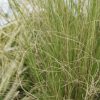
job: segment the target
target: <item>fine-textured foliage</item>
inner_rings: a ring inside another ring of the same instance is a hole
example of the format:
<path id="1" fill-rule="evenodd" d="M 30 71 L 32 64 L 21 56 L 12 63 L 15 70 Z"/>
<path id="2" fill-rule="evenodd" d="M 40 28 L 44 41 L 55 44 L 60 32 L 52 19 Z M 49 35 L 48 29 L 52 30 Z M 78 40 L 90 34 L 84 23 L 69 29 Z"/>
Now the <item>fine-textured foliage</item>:
<path id="1" fill-rule="evenodd" d="M 75 0 L 16 0 L 9 0 L 9 4 L 13 12 L 15 19 L 11 24 L 0 28 L 0 100 L 99 100 L 100 98 L 100 8 L 99 3 L 100 5 L 100 0 L 79 0 L 76 3 Z"/>

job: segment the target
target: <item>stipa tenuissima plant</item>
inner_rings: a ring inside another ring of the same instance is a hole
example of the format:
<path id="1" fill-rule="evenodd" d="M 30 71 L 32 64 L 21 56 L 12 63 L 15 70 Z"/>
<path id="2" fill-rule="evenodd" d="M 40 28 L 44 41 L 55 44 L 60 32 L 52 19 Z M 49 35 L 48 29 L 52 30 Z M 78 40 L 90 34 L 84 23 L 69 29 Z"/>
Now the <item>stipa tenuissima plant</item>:
<path id="1" fill-rule="evenodd" d="M 99 24 L 100 16 L 100 9 L 99 5 L 100 1 L 98 0 L 78 0 L 77 4 L 74 0 L 25 0 L 24 2 L 19 0 L 8 0 L 15 17 L 15 21 L 8 29 L 12 30 L 10 33 L 5 29 L 0 30 L 0 62 L 1 69 L 0 86 L 1 99 L 8 100 L 12 100 L 16 99 L 21 100 L 53 100 L 99 100 L 100 96 L 100 56 L 100 22 Z"/>

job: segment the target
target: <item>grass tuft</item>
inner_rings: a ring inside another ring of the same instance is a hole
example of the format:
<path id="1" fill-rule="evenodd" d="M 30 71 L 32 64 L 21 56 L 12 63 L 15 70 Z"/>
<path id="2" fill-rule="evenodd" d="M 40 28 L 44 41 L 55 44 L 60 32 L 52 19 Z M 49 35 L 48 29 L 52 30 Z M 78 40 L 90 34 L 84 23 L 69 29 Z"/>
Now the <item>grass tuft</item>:
<path id="1" fill-rule="evenodd" d="M 100 9 L 99 5 L 100 1 L 98 0 L 84 0 L 78 0 L 77 4 L 74 0 L 25 0 L 25 2 L 21 2 L 20 0 L 9 0 L 9 4 L 12 10 L 14 15 L 15 21 L 10 24 L 3 26 L 5 27 L 0 27 L 0 100 L 59 100 L 99 100 L 100 96 Z"/>

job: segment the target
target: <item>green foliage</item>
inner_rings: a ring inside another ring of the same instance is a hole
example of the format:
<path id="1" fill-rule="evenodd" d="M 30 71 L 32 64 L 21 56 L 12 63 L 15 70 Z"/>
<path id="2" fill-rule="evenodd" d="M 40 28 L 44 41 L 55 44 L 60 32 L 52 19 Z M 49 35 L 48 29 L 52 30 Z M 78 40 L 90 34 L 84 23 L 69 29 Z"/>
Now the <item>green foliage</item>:
<path id="1" fill-rule="evenodd" d="M 2 97 L 3 95 L 4 100 L 11 100 L 15 99 L 22 100 L 35 100 L 33 99 L 40 100 L 98 100 L 100 96 L 100 27 L 100 19 L 100 9 L 99 5 L 100 1 L 98 0 L 90 0 L 86 3 L 88 1 L 78 0 L 78 4 L 75 3 L 74 0 L 69 0 L 69 3 L 65 2 L 65 0 L 26 0 L 22 3 L 20 3 L 20 0 L 9 0 L 9 3 L 14 13 L 16 23 L 12 24 L 9 28 L 0 30 L 0 67 L 1 71 L 0 80 L 0 92 Z M 32 8 L 32 12 L 29 12 L 29 9 L 27 7 L 28 3 Z M 10 34 L 7 30 L 13 31 Z"/>

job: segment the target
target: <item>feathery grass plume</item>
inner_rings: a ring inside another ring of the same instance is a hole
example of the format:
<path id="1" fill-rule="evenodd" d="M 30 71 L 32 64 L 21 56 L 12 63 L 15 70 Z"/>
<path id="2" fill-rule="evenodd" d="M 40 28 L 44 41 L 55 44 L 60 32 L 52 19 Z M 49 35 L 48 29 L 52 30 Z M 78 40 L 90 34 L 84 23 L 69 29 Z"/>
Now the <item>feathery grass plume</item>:
<path id="1" fill-rule="evenodd" d="M 77 0 L 77 2 L 74 0 L 23 0 L 9 0 L 9 3 L 15 17 L 15 21 L 9 29 L 13 29 L 11 33 L 8 32 L 3 29 L 0 30 L 0 61 L 1 70 L 0 85 L 0 90 L 1 94 L 1 98 L 5 98 L 5 100 L 17 99 L 22 100 L 35 100 L 33 99 L 40 100 L 99 100 L 100 94 L 100 27 L 100 9 L 99 5 L 100 1 L 98 0 Z M 20 84 L 15 84 L 17 79 L 17 82 Z M 14 81 L 11 83 L 9 82 Z"/>

